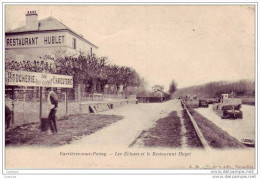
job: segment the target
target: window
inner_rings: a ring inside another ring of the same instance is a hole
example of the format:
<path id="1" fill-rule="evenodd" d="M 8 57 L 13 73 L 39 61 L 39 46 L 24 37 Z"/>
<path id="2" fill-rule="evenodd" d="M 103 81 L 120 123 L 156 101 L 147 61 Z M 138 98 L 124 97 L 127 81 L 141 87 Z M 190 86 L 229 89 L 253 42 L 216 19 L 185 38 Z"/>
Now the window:
<path id="1" fill-rule="evenodd" d="M 72 43 L 72 48 L 75 49 L 76 49 L 76 40 L 77 39 L 73 38 Z"/>

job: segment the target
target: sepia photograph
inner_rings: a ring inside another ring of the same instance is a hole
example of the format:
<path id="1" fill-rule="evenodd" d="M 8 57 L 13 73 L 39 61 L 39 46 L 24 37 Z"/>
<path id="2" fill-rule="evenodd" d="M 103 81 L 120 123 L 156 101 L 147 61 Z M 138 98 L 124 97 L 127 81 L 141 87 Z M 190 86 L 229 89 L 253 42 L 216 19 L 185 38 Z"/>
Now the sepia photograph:
<path id="1" fill-rule="evenodd" d="M 253 3 L 227 4 L 162 4 L 112 4 L 64 3 L 48 4 L 25 4 L 6 3 L 2 5 L 3 15 L 3 72 L 3 99 L 5 123 L 2 127 L 4 143 L 3 148 L 3 170 L 59 170 L 63 172 L 98 169 L 121 170 L 178 170 L 182 173 L 204 172 L 210 174 L 219 174 L 218 170 L 230 170 L 238 175 L 237 171 L 244 170 L 246 176 L 255 177 L 257 158 L 257 124 L 256 57 L 256 31 L 257 5 Z"/>

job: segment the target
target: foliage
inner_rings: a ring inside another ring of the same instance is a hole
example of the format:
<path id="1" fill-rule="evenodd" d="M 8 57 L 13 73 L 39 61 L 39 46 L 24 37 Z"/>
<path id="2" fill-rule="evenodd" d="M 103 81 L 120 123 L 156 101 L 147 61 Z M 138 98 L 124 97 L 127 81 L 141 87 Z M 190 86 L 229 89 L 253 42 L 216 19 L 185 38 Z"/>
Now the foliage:
<path id="1" fill-rule="evenodd" d="M 21 70 L 25 71 L 40 72 L 46 72 L 55 73 L 55 66 L 52 64 L 42 60 L 42 61 L 23 61 L 20 62 L 16 61 L 8 61 L 8 59 L 5 63 L 5 70 Z"/>
<path id="2" fill-rule="evenodd" d="M 220 97 L 221 94 L 225 94 L 225 93 L 229 94 L 233 91 L 236 95 L 237 96 L 255 96 L 255 82 L 252 80 L 240 80 L 238 81 L 233 82 L 221 81 L 208 83 L 203 85 L 187 87 L 188 88 L 183 88 L 178 90 L 174 93 L 174 97 L 184 96 L 188 94 L 191 95 L 196 95 L 199 97 Z"/>
<path id="3" fill-rule="evenodd" d="M 142 82 L 140 77 L 138 73 L 132 68 L 124 66 L 120 66 L 116 65 L 108 64 L 108 57 L 98 57 L 94 54 L 91 54 L 83 52 L 79 52 L 79 54 L 70 54 L 66 51 L 59 50 L 55 52 L 55 57 L 45 56 L 41 62 L 37 61 L 32 62 L 30 61 L 25 61 L 21 62 L 6 60 L 6 70 L 19 70 L 52 73 L 56 74 L 69 75 L 73 76 L 74 84 L 83 84 L 85 87 L 85 91 L 91 93 L 97 92 L 98 93 L 104 93 L 107 88 L 116 85 L 116 93 L 118 93 L 121 86 L 124 92 L 129 86 L 135 87 L 139 86 Z"/>
<path id="4" fill-rule="evenodd" d="M 68 56 L 57 56 L 55 62 L 57 71 L 59 74 L 63 74 L 72 75 L 75 83 L 81 83 L 86 85 L 87 92 L 100 92 L 104 93 L 106 87 L 110 84 L 116 85 L 117 90 L 115 91 L 119 92 L 121 84 L 123 87 L 124 92 L 128 86 L 138 86 L 140 83 L 140 78 L 138 73 L 133 69 L 129 67 L 123 66 L 122 67 L 115 65 L 108 64 L 108 57 L 98 57 L 94 54 L 95 55 L 86 54 L 81 52 L 78 57 Z"/>
<path id="5" fill-rule="evenodd" d="M 172 94 L 177 90 L 177 84 L 174 79 L 173 81 L 172 79 L 172 81 L 169 88 L 169 93 Z"/>

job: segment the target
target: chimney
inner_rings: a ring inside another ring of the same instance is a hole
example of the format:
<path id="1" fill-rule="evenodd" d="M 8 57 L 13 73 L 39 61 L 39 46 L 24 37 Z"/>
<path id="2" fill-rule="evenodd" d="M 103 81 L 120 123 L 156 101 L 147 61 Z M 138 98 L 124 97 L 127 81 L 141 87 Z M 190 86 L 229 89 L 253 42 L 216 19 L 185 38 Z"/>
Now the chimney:
<path id="1" fill-rule="evenodd" d="M 29 31 L 38 30 L 38 13 L 37 15 L 36 11 L 28 11 L 26 15 L 26 30 Z"/>

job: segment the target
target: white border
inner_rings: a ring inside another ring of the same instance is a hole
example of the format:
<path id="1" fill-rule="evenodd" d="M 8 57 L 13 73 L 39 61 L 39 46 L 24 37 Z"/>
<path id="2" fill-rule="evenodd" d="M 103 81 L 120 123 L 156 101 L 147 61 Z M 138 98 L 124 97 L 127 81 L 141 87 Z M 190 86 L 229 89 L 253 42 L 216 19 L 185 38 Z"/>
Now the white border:
<path id="1" fill-rule="evenodd" d="M 149 174 L 157 178 L 156 175 L 173 175 L 180 174 L 185 175 L 182 177 L 202 178 L 209 177 L 211 170 L 201 170 L 203 169 L 195 170 L 186 170 L 188 169 L 180 170 L 98 170 L 100 169 L 92 170 L 5 170 L 5 169 L 1 171 L 11 177 L 13 176 L 17 176 L 20 178 L 30 178 L 35 176 L 33 175 L 37 175 L 37 178 L 54 176 L 56 179 L 58 176 L 53 174 L 66 174 L 61 177 L 66 178 L 70 178 L 74 175 L 73 177 L 82 177 L 81 173 L 82 174 L 95 175 L 109 175 L 115 179 L 118 175 L 137 175 L 135 174 L 144 175 Z M 258 101 L 258 49 L 258 1 L 236 1 L 232 0 L 228 2 L 220 1 L 215 0 L 210 2 L 199 2 L 188 0 L 190 1 L 185 0 L 181 2 L 166 1 L 162 2 L 149 1 L 145 0 L 141 3 L 138 1 L 129 1 L 123 2 L 119 0 L 112 1 L 114 3 L 104 0 L 98 0 L 94 2 L 89 1 L 88 4 L 91 5 L 155 5 L 239 5 L 243 4 L 254 5 L 256 6 L 255 13 L 255 50 L 255 67 L 256 97 L 257 98 L 256 105 L 256 116 L 258 116 L 258 109 L 259 111 Z M 46 3 L 40 2 L 36 4 L 42 5 L 46 5 L 50 3 L 52 5 L 71 4 L 70 2 L 66 2 L 58 0 L 54 3 L 50 0 L 44 1 Z M 35 4 L 36 2 L 29 0 L 28 3 L 21 2 L 17 1 L 10 2 L 6 1 L 0 1 L 6 5 L 14 4 L 13 3 L 26 5 Z M 3 27 L 1 28 L 2 34 L 2 39 L 4 39 L 4 28 L 5 20 L 3 16 L 5 13 L 4 8 L 1 14 L 2 22 Z M 256 168 L 253 173 L 258 173 L 258 144 L 255 149 L 256 151 Z M 2 86 L 4 86 L 4 58 L 3 59 L 1 65 L 1 69 L 3 69 L 1 78 Z M 256 129 L 256 140 L 258 143 L 258 121 L 255 119 L 256 123 L 255 127 Z M 2 41 L 1 46 L 4 57 L 5 53 L 4 45 L 4 41 Z M 20 173 L 17 175 L 7 174 L 11 171 L 17 171 Z M 4 99 L 4 87 L 0 89 L 2 99 Z M 77 1 L 77 5 L 82 4 L 86 4 L 84 0 Z M 4 138 L 4 132 L 2 131 L 1 135 L 2 141 Z M 1 164 L 2 169 L 5 159 L 5 155 Z M 3 109 L 3 103 L 1 103 L 0 108 Z M 0 151 L 3 153 L 3 146 Z M 1 124 L 3 130 L 3 121 Z M 178 176 L 179 179 L 182 176 Z M 48 176 L 44 175 L 48 174 Z M 87 176 L 83 176 L 85 178 Z M 152 176 L 149 177 L 152 178 Z"/>

